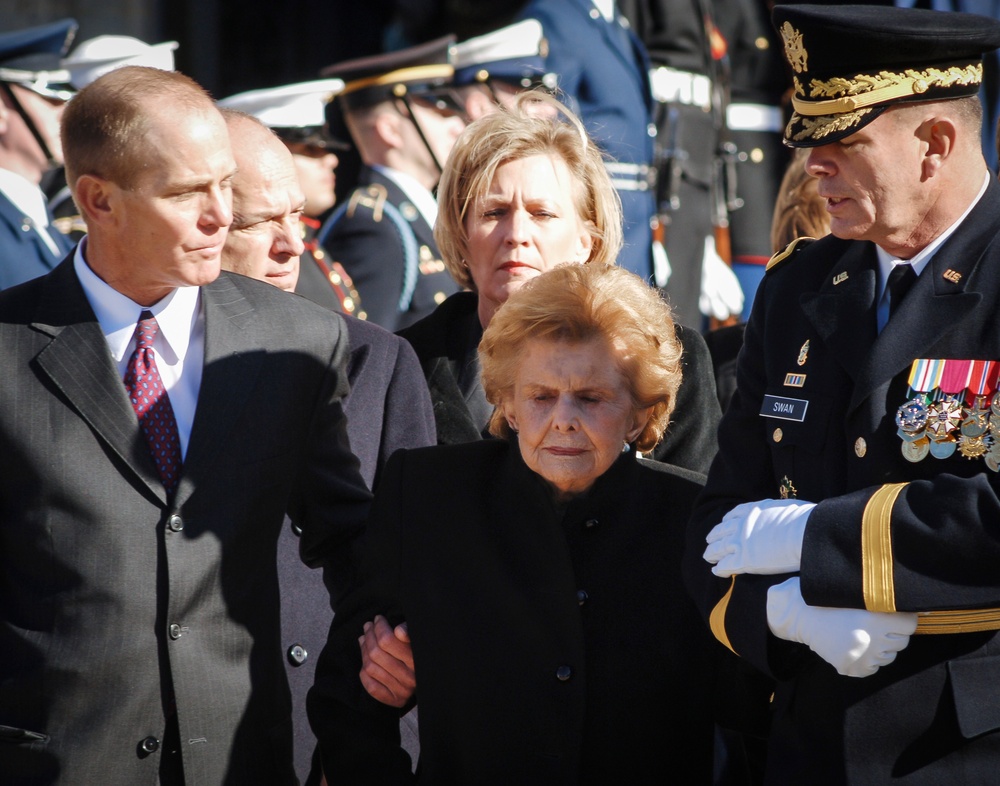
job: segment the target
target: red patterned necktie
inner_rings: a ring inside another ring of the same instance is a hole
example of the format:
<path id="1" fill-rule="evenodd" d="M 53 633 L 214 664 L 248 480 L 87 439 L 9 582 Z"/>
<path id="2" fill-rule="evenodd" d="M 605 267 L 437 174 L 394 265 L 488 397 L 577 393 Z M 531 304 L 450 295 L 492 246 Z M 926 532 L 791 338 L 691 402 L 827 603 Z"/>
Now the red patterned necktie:
<path id="1" fill-rule="evenodd" d="M 155 464 L 169 496 L 177 487 L 181 466 L 180 442 L 174 412 L 158 371 L 152 346 L 158 330 L 158 323 L 149 311 L 142 311 L 136 330 L 136 347 L 129 361 L 124 379 L 124 383 Z"/>

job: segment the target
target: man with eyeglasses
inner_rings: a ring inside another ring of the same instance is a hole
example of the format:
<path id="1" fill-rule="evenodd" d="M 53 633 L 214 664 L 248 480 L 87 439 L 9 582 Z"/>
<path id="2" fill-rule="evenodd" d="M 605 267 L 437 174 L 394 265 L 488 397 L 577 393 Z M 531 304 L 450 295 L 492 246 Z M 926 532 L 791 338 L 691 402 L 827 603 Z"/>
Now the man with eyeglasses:
<path id="1" fill-rule="evenodd" d="M 40 183 L 47 172 L 62 161 L 62 152 L 59 137 L 59 122 L 65 102 L 72 94 L 66 72 L 60 68 L 59 60 L 69 47 L 77 27 L 75 20 L 65 19 L 51 24 L 0 34 L 0 290 L 49 273 L 71 248 L 71 242 L 51 226 L 52 219 Z"/>

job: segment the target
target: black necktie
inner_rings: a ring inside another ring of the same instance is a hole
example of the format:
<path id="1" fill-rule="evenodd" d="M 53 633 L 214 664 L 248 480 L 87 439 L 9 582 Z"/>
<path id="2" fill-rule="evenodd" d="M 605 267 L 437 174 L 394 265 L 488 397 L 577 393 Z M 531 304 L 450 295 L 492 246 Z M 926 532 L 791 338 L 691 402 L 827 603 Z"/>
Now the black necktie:
<path id="1" fill-rule="evenodd" d="M 917 276 L 911 265 L 907 263 L 894 266 L 889 275 L 887 283 L 887 288 L 889 292 L 889 319 L 896 312 L 903 299 L 912 286 L 916 282 Z"/>

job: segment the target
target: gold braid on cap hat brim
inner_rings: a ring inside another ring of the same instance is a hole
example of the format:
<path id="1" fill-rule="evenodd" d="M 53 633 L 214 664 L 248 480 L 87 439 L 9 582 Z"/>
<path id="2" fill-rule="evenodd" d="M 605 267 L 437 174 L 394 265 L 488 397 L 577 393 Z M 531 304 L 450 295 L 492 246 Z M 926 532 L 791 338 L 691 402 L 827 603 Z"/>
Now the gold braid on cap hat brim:
<path id="1" fill-rule="evenodd" d="M 981 62 L 963 67 L 953 66 L 944 70 L 932 68 L 923 71 L 907 70 L 901 73 L 882 71 L 875 76 L 860 74 L 852 78 L 837 77 L 827 80 L 812 79 L 809 83 L 809 98 L 825 97 L 829 100 L 808 100 L 798 97 L 806 94 L 797 77 L 793 77 L 795 94 L 792 99 L 793 109 L 800 115 L 812 117 L 856 113 L 864 108 L 901 98 L 922 94 L 933 88 L 947 88 L 957 86 L 979 85 L 982 81 L 983 71 Z"/>
<path id="2" fill-rule="evenodd" d="M 860 120 L 864 116 L 872 111 L 871 106 L 851 112 L 837 115 L 827 115 L 814 119 L 797 114 L 792 117 L 786 128 L 785 136 L 792 141 L 799 141 L 803 139 L 820 139 L 831 134 L 853 128 Z M 797 120 L 802 126 L 798 133 L 792 134 L 792 129 Z"/>

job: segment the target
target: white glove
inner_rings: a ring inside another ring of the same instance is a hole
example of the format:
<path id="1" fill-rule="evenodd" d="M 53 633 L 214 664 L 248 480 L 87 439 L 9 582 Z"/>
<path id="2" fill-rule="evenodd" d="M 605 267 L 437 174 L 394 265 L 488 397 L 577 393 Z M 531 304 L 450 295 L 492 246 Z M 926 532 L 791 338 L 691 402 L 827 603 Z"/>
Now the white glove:
<path id="1" fill-rule="evenodd" d="M 652 243 L 652 254 L 654 281 L 657 287 L 665 288 L 672 274 L 672 267 L 665 248 L 663 244 L 654 240 Z"/>
<path id="2" fill-rule="evenodd" d="M 727 513 L 721 522 L 712 529 L 706 538 L 708 545 L 703 556 L 706 561 L 715 565 L 712 570 L 715 575 L 725 577 L 740 573 L 772 574 L 797 572 L 800 568 L 801 551 L 806 523 L 815 504 L 790 500 L 765 500 L 740 504 Z"/>
<path id="3" fill-rule="evenodd" d="M 738 279 L 731 269 L 721 258 L 716 251 L 714 237 L 708 236 L 705 240 L 702 269 L 701 291 L 699 301 L 699 309 L 703 314 L 721 320 L 741 313 L 744 305 L 744 295 Z"/>
<path id="4" fill-rule="evenodd" d="M 864 677 L 873 675 L 878 669 L 891 663 L 907 645 L 917 626 L 917 613 L 885 613 L 860 610 L 808 606 L 803 600 L 798 576 L 769 588 L 767 598 L 767 617 L 770 631 L 779 638 L 805 644 L 843 676 Z"/>

